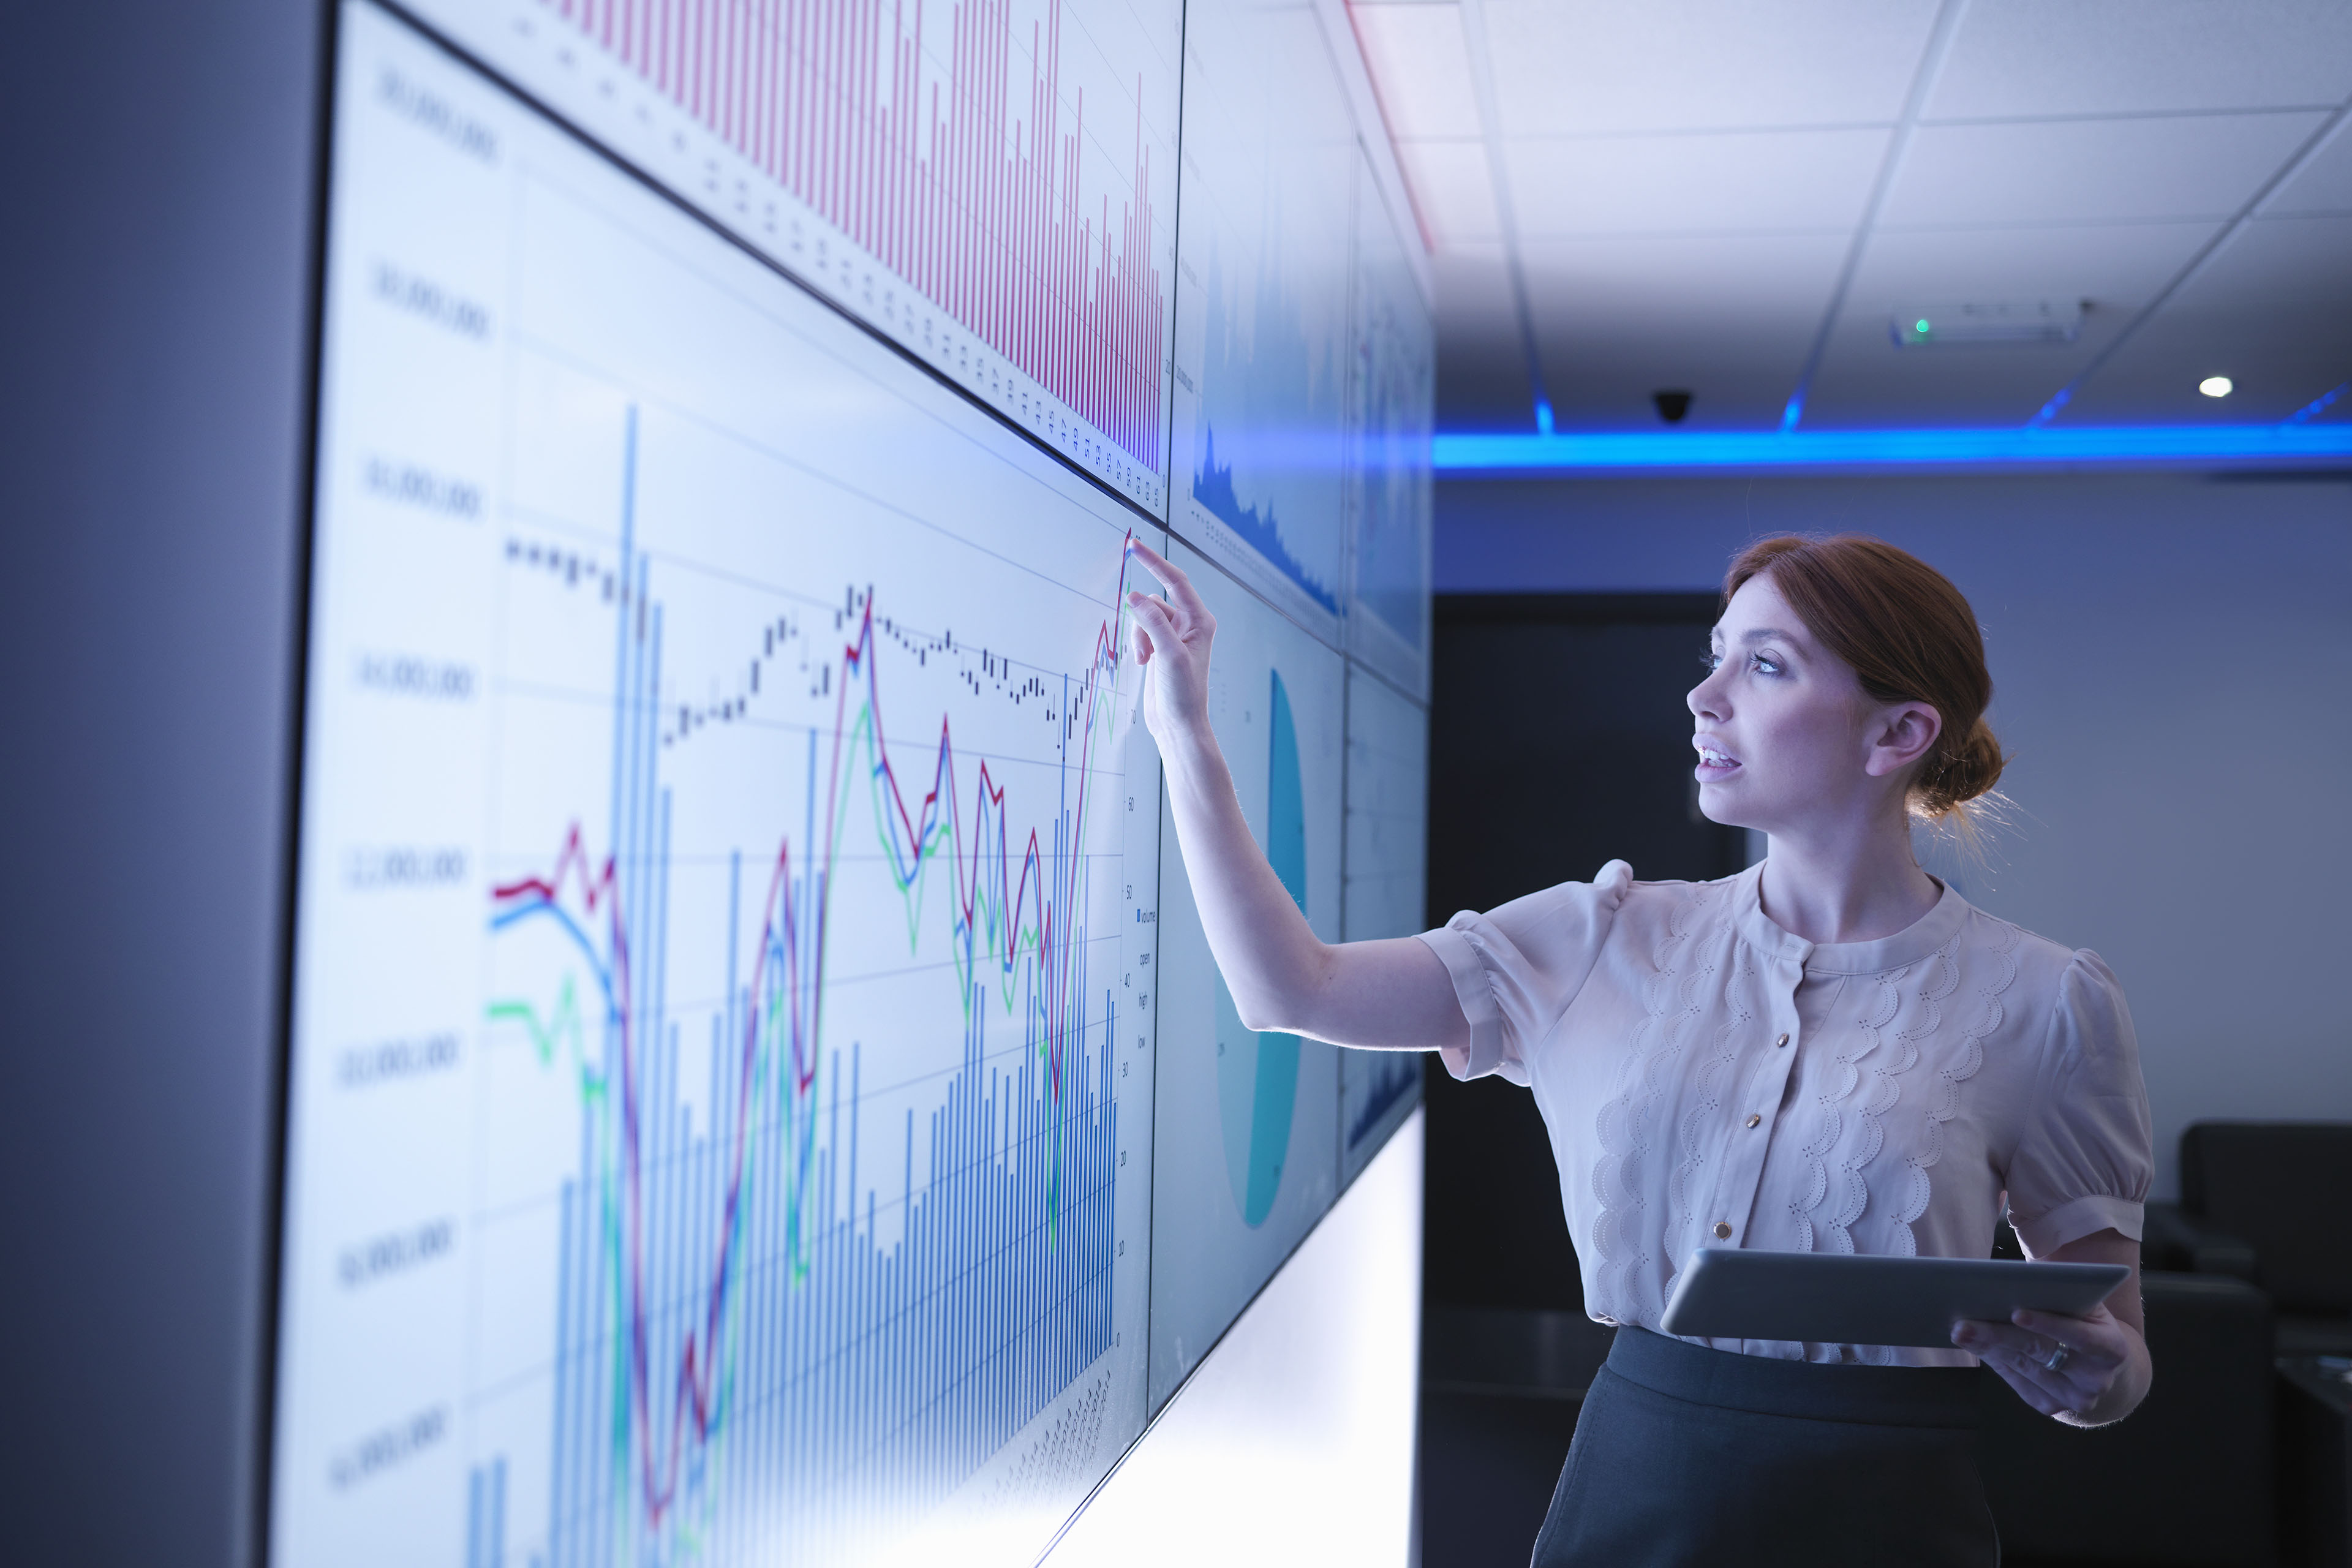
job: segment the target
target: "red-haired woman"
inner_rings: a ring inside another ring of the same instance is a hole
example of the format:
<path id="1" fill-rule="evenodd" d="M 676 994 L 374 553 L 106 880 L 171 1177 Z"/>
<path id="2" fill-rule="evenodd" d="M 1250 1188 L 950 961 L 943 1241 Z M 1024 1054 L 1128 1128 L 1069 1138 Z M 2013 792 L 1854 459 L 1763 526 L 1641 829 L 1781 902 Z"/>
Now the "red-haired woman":
<path id="1" fill-rule="evenodd" d="M 1994 1564 L 1999 1549 L 1967 1446 L 1974 1363 L 1987 1363 L 2037 1410 L 2071 1425 L 2112 1423 L 2134 1408 L 2150 1385 L 2136 1274 L 2142 1205 L 2152 1174 L 2149 1119 L 2125 998 L 2105 964 L 1978 911 L 1915 861 L 1912 821 L 1947 816 L 1994 786 L 2005 761 L 1982 716 L 1992 691 L 1978 626 L 1962 595 L 1931 567 L 1880 541 L 1850 537 L 1765 540 L 1733 563 L 1706 676 L 1689 694 L 1701 808 L 1713 820 L 1767 832 L 1769 857 L 1741 875 L 1709 883 L 1641 883 L 1623 862 L 1413 938 L 1328 945 L 1314 935 L 1254 844 L 1205 715 L 1213 619 L 1180 570 L 1138 547 L 1169 595 L 1129 595 L 1170 803 L 1207 935 L 1244 1023 L 1364 1048 L 1435 1048 L 1459 1079 L 1497 1073 L 1533 1090 L 1549 1128 L 1590 1314 L 1621 1328 L 1591 1395 L 1535 1552 L 1536 1564 L 1831 1563 Z M 2032 1257 L 2130 1265 L 2133 1279 L 2089 1315 L 1960 1325 L 1951 1350 L 1674 1339 L 1656 1331 L 1676 1268 L 1698 1247 L 1988 1258 L 2003 1205 Z"/>

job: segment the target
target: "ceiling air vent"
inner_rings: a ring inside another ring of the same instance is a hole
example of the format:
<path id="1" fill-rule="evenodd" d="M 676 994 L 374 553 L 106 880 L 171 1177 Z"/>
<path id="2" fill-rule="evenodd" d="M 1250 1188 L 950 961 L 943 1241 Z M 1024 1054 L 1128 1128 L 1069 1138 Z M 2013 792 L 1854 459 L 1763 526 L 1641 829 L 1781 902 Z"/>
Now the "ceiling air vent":
<path id="1" fill-rule="evenodd" d="M 1894 310 L 1889 329 L 1896 347 L 1916 348 L 1957 344 L 2054 344 L 2073 342 L 2079 334 L 2084 310 L 2084 302 L 1975 302 L 1925 305 Z"/>

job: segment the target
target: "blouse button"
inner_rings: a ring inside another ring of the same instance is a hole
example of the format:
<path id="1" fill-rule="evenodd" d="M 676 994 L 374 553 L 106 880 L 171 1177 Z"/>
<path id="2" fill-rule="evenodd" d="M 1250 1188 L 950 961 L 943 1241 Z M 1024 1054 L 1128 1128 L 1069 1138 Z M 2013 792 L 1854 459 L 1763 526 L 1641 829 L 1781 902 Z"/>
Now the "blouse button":
<path id="1" fill-rule="evenodd" d="M 1786 1032 L 1779 1036 L 1775 1042 L 1776 1047 L 1784 1047 L 1789 1044 L 1790 1037 Z"/>
<path id="2" fill-rule="evenodd" d="M 1747 1128 L 1753 1129 L 1759 1126 L 1761 1119 L 1760 1114 L 1751 1113 L 1747 1117 L 1745 1124 Z"/>
<path id="3" fill-rule="evenodd" d="M 1732 1233 L 1732 1227 L 1727 1221 L 1717 1221 L 1712 1228 L 1714 1236 L 1719 1239 L 1728 1239 Z"/>

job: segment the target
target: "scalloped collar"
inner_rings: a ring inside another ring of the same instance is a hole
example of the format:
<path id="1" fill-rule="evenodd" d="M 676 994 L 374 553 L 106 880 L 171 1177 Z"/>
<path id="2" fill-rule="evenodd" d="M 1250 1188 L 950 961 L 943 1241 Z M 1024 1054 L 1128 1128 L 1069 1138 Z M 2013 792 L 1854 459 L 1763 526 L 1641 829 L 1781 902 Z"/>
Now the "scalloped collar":
<path id="1" fill-rule="evenodd" d="M 1914 923 L 1892 935 L 1870 941 L 1837 943 L 1814 943 L 1783 929 L 1764 913 L 1760 906 L 1760 882 L 1763 862 L 1759 861 L 1734 879 L 1732 912 L 1742 938 L 1766 955 L 1798 965 L 1811 973 L 1873 974 L 1917 963 L 1940 949 L 1959 931 L 1973 909 L 1950 884 L 1937 879 L 1941 893 L 1937 901 Z"/>

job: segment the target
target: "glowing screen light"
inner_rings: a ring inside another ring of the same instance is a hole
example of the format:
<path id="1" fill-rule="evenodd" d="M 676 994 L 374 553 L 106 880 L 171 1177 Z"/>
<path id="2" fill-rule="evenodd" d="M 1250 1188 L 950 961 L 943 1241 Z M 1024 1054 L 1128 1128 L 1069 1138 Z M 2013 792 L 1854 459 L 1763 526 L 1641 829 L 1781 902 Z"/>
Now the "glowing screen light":
<path id="1" fill-rule="evenodd" d="M 1123 981 L 1150 972 L 1158 845 L 1157 767 L 1140 732 L 1118 599 L 1139 518 L 1124 503 L 385 12 L 353 5 L 341 29 L 299 921 L 273 1543 L 278 1563 L 852 1562 L 958 1514 L 1038 1548 L 1143 1426 L 1153 1013 Z"/>
<path id="2" fill-rule="evenodd" d="M 1160 526 L 1160 382 L 1138 390 L 1086 323 L 1150 334 L 1157 318 L 1144 186 L 995 213 L 1081 292 L 1039 300 L 965 245 L 960 271 L 926 273 L 883 216 L 820 180 L 803 213 L 751 181 L 681 189 L 659 160 L 694 147 L 694 168 L 799 168 L 766 91 L 778 60 L 745 7 L 625 5 L 425 0 L 426 17 L 344 0 L 336 38 L 268 1551 L 275 1567 L 621 1568 L 936 1562 L 1032 1564 L 1143 1431 L 1158 1400 L 1202 1359 L 1338 1196 L 1342 1093 L 1331 1047 L 1259 1036 L 1247 1074 L 1218 1062 L 1219 1022 L 1160 1002 L 1162 899 L 1182 913 L 1123 602 L 1139 539 L 1183 558 L 1221 617 L 1214 721 L 1286 888 L 1335 936 L 1347 878 L 1418 910 L 1419 841 L 1355 818 L 1422 797 L 1429 470 L 1427 309 L 1393 245 L 1370 263 L 1353 135 L 1308 279 L 1329 295 L 1296 382 L 1325 421 L 1315 464 L 1291 465 L 1243 385 L 1202 380 L 1222 422 L 1177 471 L 1188 493 L 1221 472 L 1323 596 L 1288 618 Z M 1057 133 L 1056 47 L 1097 71 L 1141 34 L 1167 34 L 1128 102 L 1173 101 L 1179 0 L 962 0 L 939 8 L 1035 46 L 972 52 L 958 68 L 1019 76 L 1032 154 Z M 1194 1274 L 1165 1264 L 1161 1158 L 1203 1181 Z M 1412 1113 L 1413 1079 L 1360 1084 L 1349 1175 Z M 1276 274 L 1274 251 L 1227 215 L 1236 310 Z M 1349 623 L 1363 610 L 1387 637 L 1379 733 Z M 873 9 L 812 0 L 761 16 L 876 23 Z M 604 100 L 645 108 L 649 138 L 595 120 Z M 877 198 L 910 190 L 903 163 L 869 157 Z M 1121 109 L 1119 130 L 1149 151 L 1175 134 Z M 833 269 L 795 271 L 795 243 Z"/>

